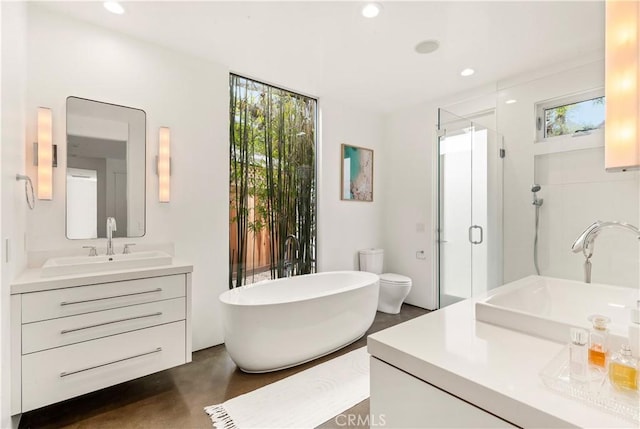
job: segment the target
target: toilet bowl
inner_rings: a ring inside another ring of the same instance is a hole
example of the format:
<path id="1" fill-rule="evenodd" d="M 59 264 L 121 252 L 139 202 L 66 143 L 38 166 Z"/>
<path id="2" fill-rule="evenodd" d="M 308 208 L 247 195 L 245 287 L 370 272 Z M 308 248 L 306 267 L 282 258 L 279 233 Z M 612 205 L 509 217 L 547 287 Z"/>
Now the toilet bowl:
<path id="1" fill-rule="evenodd" d="M 380 286 L 378 306 L 378 311 L 391 314 L 398 314 L 405 299 L 411 290 L 412 282 L 410 278 L 402 275 L 391 273 L 384 273 L 379 275 L 380 279 Z"/>
<path id="2" fill-rule="evenodd" d="M 412 282 L 410 278 L 399 274 L 391 273 L 382 273 L 384 253 L 383 249 L 372 249 L 364 249 L 359 251 L 360 270 L 374 273 L 379 275 L 379 290 L 378 311 L 391 314 L 399 314 L 403 302 L 411 290 Z"/>

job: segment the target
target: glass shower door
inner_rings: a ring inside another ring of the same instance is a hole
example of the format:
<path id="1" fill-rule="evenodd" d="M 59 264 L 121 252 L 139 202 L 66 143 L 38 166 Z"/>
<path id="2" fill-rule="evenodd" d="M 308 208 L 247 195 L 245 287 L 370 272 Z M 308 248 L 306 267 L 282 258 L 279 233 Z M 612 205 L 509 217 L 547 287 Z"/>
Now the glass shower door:
<path id="1" fill-rule="evenodd" d="M 439 192 L 438 229 L 439 307 L 446 306 L 471 296 L 472 276 L 472 250 L 469 238 L 469 228 L 472 224 L 472 122 L 439 109 L 439 131 L 438 142 Z"/>
<path id="2" fill-rule="evenodd" d="M 502 155 L 502 139 L 497 133 L 466 118 L 459 117 L 439 108 L 438 139 L 438 294 L 439 308 L 479 294 L 502 283 Z"/>

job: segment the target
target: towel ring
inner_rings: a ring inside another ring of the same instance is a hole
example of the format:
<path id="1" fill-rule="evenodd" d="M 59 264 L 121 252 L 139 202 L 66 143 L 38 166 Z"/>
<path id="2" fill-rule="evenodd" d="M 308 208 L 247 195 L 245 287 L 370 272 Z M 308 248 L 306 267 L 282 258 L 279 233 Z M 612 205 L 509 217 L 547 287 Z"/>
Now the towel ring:
<path id="1" fill-rule="evenodd" d="M 25 195 L 27 204 L 30 209 L 33 210 L 35 206 L 35 196 L 33 187 L 32 182 L 29 176 L 18 174 L 16 174 L 16 179 L 17 181 L 24 180 L 25 182 Z M 31 197 L 31 201 L 29 198 L 29 188 L 30 188 Z M 28 189 L 26 185 L 30 185 Z"/>

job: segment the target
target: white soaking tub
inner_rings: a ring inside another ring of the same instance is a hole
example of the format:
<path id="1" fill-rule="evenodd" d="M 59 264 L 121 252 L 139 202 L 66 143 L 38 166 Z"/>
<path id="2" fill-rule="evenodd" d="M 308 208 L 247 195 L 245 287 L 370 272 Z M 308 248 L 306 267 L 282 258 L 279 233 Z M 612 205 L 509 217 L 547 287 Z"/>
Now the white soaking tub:
<path id="1" fill-rule="evenodd" d="M 305 275 L 266 281 L 233 289 L 222 293 L 219 298 L 222 303 L 223 324 L 226 349 L 237 366 L 245 372 L 269 372 L 297 365 L 338 350 L 362 337 L 372 324 L 376 313 L 379 290 L 379 278 L 375 274 L 357 271 L 339 271 Z"/>

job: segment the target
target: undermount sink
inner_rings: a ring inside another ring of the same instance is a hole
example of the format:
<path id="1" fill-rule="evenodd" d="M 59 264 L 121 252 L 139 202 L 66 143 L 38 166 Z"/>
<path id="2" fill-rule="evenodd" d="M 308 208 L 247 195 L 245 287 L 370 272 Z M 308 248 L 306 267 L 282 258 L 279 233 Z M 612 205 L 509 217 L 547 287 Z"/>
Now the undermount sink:
<path id="1" fill-rule="evenodd" d="M 41 274 L 42 277 L 49 277 L 65 275 L 80 274 L 94 272 L 132 269 L 167 265 L 172 263 L 172 256 L 165 252 L 159 251 L 143 251 L 124 254 L 118 254 L 114 255 L 58 257 L 48 259 L 42 267 Z"/>
<path id="2" fill-rule="evenodd" d="M 578 327 L 589 329 L 591 325 L 587 318 L 593 314 L 601 314 L 611 318 L 609 329 L 614 341 L 619 342 L 626 338 L 630 317 L 630 307 L 635 306 L 640 297 L 640 289 L 600 284 L 588 284 L 583 282 L 540 276 L 530 276 L 504 285 L 489 296 L 476 302 L 475 309 L 476 320 L 485 322 L 537 336 L 561 343 L 568 343 L 570 327 Z"/>

